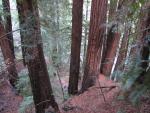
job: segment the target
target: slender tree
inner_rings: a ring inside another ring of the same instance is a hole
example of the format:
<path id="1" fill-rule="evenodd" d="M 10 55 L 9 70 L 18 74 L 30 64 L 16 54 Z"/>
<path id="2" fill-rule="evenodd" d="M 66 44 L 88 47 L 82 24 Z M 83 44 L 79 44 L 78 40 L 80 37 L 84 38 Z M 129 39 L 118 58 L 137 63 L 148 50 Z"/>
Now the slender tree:
<path id="1" fill-rule="evenodd" d="M 59 110 L 57 103 L 55 101 L 50 82 L 46 64 L 45 62 L 43 50 L 42 39 L 40 29 L 39 15 L 38 12 L 37 0 L 22 0 L 24 1 L 17 0 L 17 5 L 19 16 L 21 32 L 22 45 L 25 46 L 23 53 L 24 53 L 25 63 L 27 65 L 29 72 L 29 76 L 30 78 L 33 95 L 34 102 L 36 110 L 36 113 L 44 113 L 46 108 L 47 108 L 50 106 L 52 106 L 55 110 L 57 113 Z"/>
<path id="2" fill-rule="evenodd" d="M 9 46 L 9 41 L 7 37 L 7 33 L 5 31 L 2 21 L 1 16 L 0 19 L 0 44 L 2 52 L 5 62 L 5 63 L 7 67 L 7 69 L 9 73 L 9 80 L 13 87 L 14 85 L 14 88 L 18 78 L 17 71 L 15 66 L 14 57 L 11 51 L 10 44 Z"/>
<path id="3" fill-rule="evenodd" d="M 81 90 L 82 92 L 86 90 L 88 88 L 94 85 L 98 76 L 100 70 L 101 60 L 101 52 L 103 44 L 103 37 L 104 39 L 106 29 L 105 29 L 107 9 L 107 0 L 92 0 L 91 14 L 90 25 L 89 35 L 88 42 L 87 54 L 85 67 L 84 71 L 84 75 L 82 84 L 82 88 Z"/>
<path id="4" fill-rule="evenodd" d="M 2 0 L 3 8 L 4 15 L 5 25 L 5 30 L 7 34 L 8 32 L 7 37 L 9 41 L 9 43 L 11 50 L 11 51 L 15 59 L 14 45 L 13 37 L 12 30 L 12 26 L 11 15 L 10 8 L 10 4 L 9 0 Z"/>
<path id="5" fill-rule="evenodd" d="M 84 70 L 86 59 L 87 45 L 88 34 L 89 30 L 89 26 L 85 25 L 85 28 L 84 33 L 85 31 L 84 36 L 84 41 L 83 39 L 84 43 L 84 48 L 83 59 L 82 70 L 83 68 L 83 72 Z M 86 0 L 86 10 L 85 17 L 85 21 L 88 22 L 89 10 L 89 5 L 90 1 L 88 0 Z"/>
<path id="6" fill-rule="evenodd" d="M 128 50 L 129 38 L 130 29 L 126 29 L 128 30 L 125 30 L 124 35 L 122 40 L 120 50 L 119 48 L 119 53 L 115 67 L 114 71 L 115 69 L 115 71 L 118 70 L 123 71 L 124 70 L 125 62 L 127 55 Z"/>
<path id="7" fill-rule="evenodd" d="M 80 63 L 80 50 L 81 46 L 82 30 L 82 21 L 83 5 L 83 0 L 73 0 L 73 6 L 72 13 L 73 17 L 72 20 L 72 36 L 71 53 L 70 70 L 69 86 L 68 90 L 69 94 L 76 94 L 78 91 L 78 81 L 79 77 Z"/>

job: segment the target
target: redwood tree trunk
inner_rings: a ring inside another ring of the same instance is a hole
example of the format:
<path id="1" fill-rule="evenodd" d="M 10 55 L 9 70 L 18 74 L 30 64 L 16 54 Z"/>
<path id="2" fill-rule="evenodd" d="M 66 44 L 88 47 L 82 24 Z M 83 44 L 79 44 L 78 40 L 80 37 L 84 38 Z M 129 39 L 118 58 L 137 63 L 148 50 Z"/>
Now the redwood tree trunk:
<path id="1" fill-rule="evenodd" d="M 46 108 L 47 108 L 50 106 L 52 106 L 55 110 L 56 112 L 60 110 L 59 109 L 57 104 L 55 101 L 50 82 L 46 64 L 44 57 L 43 49 L 42 40 L 40 29 L 39 15 L 38 12 L 37 0 L 22 0 L 24 1 L 17 0 L 17 4 L 19 15 L 20 22 L 20 26 L 22 29 L 21 36 L 23 42 L 26 46 L 23 51 L 26 65 L 27 65 L 29 72 L 29 76 L 30 78 L 33 95 L 34 102 L 36 110 L 36 113 L 44 113 Z"/>
<path id="2" fill-rule="evenodd" d="M 101 52 L 103 44 L 103 39 L 105 35 L 105 31 L 106 25 L 105 27 L 106 22 L 107 6 L 107 0 L 92 0 L 91 15 L 90 24 L 89 37 L 88 42 L 87 55 L 85 67 L 84 71 L 84 75 L 82 85 L 82 90 L 81 88 L 82 93 L 84 91 L 88 88 L 94 85 L 96 81 L 96 79 L 99 73 L 101 60 Z"/>
<path id="3" fill-rule="evenodd" d="M 11 50 L 9 43 L 9 41 L 7 37 L 6 33 L 4 29 L 4 27 L 2 23 L 1 16 L 0 19 L 0 38 L 1 36 L 0 40 L 0 44 L 2 52 L 5 62 L 5 63 L 7 67 L 7 69 L 9 73 L 9 80 L 13 87 L 14 86 L 15 86 L 16 83 L 18 79 L 17 71 L 15 66 L 14 57 Z"/>
<path id="4" fill-rule="evenodd" d="M 9 43 L 13 57 L 15 58 L 14 45 L 13 41 L 14 42 L 13 40 L 12 27 L 11 15 L 10 8 L 10 4 L 9 0 L 2 0 L 4 15 L 5 13 L 4 17 L 5 23 L 5 29 L 6 33 L 10 33 L 7 35 L 7 37 L 9 41 Z"/>
<path id="5" fill-rule="evenodd" d="M 80 63 L 80 50 L 81 46 L 82 30 L 82 20 L 83 4 L 83 0 L 73 0 L 73 7 L 72 12 L 73 16 L 72 21 L 72 36 L 71 53 L 70 70 L 69 86 L 68 89 L 69 94 L 76 94 L 78 91 L 78 81 L 79 77 Z"/>
<path id="6" fill-rule="evenodd" d="M 120 33 L 116 33 L 112 31 L 114 30 L 110 30 L 109 34 L 108 35 L 107 43 L 106 47 L 107 46 L 106 50 L 104 50 L 103 54 L 104 52 L 104 54 L 102 62 L 102 65 L 101 70 L 104 75 L 109 76 L 110 76 L 114 62 L 117 51 L 118 45 L 119 47 Z"/>
<path id="7" fill-rule="evenodd" d="M 112 68 L 114 64 L 115 56 L 116 58 L 117 48 L 119 47 L 120 35 L 121 35 L 118 31 L 118 29 L 119 25 L 115 24 L 109 29 L 107 36 L 107 40 L 106 38 L 105 43 L 103 50 L 102 64 L 101 68 L 101 72 L 106 76 L 110 76 L 111 74 Z M 109 11 L 109 15 L 108 20 L 111 21 L 112 21 L 112 16 L 113 18 L 114 13 L 120 13 L 120 10 L 123 4 L 123 0 L 117 0 L 115 4 L 114 5 L 114 1 L 110 1 Z M 119 21 L 119 17 L 118 19 L 119 16 L 117 16 L 116 20 Z"/>

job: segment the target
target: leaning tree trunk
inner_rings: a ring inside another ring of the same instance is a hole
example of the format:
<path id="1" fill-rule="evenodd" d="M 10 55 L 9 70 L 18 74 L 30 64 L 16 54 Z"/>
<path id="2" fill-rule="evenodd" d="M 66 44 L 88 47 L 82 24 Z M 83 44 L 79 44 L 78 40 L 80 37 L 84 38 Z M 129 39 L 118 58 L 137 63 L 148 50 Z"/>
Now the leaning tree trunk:
<path id="1" fill-rule="evenodd" d="M 0 44 L 2 52 L 5 62 L 5 64 L 6 64 L 9 75 L 9 80 L 11 84 L 11 85 L 15 87 L 16 83 L 18 79 L 17 71 L 15 66 L 14 57 L 11 50 L 9 43 L 9 41 L 7 37 L 7 35 L 4 29 L 4 27 L 2 23 L 1 16 L 0 19 Z"/>
<path id="2" fill-rule="evenodd" d="M 91 15 L 90 25 L 89 36 L 88 42 L 87 55 L 85 67 L 84 71 L 84 75 L 82 84 L 82 88 L 81 90 L 82 92 L 86 90 L 88 88 L 92 86 L 96 83 L 96 79 L 98 76 L 100 68 L 101 58 L 101 52 L 103 44 L 103 38 L 105 35 L 105 31 L 106 25 L 105 27 L 106 22 L 107 6 L 107 0 L 92 0 Z"/>
<path id="3" fill-rule="evenodd" d="M 12 26 L 11 15 L 10 8 L 10 4 L 9 0 L 2 0 L 4 15 L 5 13 L 4 17 L 5 23 L 5 30 L 7 34 L 8 32 L 7 37 L 9 41 L 9 43 L 11 50 L 11 52 L 14 58 L 15 58 L 14 44 L 12 30 Z"/>
<path id="4" fill-rule="evenodd" d="M 18 13 L 19 13 L 20 26 L 22 29 L 21 33 L 23 44 L 25 44 L 26 47 L 25 47 L 23 52 L 25 56 L 24 55 L 25 60 L 25 64 L 27 65 L 29 72 L 29 76 L 30 78 L 33 95 L 34 102 L 36 110 L 36 113 L 44 113 L 46 108 L 47 109 L 50 105 L 51 106 L 55 109 L 56 112 L 60 110 L 59 109 L 57 104 L 55 101 L 50 82 L 46 64 L 44 57 L 43 49 L 42 40 L 40 29 L 39 16 L 38 11 L 37 0 L 22 0 L 24 1 L 17 0 Z"/>
<path id="5" fill-rule="evenodd" d="M 73 0 L 73 7 L 72 12 L 73 16 L 72 23 L 72 36 L 71 53 L 70 70 L 69 86 L 68 89 L 69 94 L 76 94 L 78 91 L 78 81 L 79 77 L 80 63 L 80 50 L 81 46 L 82 30 L 82 20 L 83 4 L 83 0 Z"/>

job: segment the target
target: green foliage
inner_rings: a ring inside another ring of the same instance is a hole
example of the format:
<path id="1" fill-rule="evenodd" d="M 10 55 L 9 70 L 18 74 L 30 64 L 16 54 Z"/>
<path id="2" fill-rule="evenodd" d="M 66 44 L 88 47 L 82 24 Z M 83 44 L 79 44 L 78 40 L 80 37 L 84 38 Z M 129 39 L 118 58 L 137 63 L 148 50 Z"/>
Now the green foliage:
<path id="1" fill-rule="evenodd" d="M 120 109 L 116 112 L 119 113 L 126 113 L 124 110 Z"/>
<path id="2" fill-rule="evenodd" d="M 24 99 L 20 106 L 19 111 L 19 113 L 35 113 L 33 112 L 34 110 L 33 97 L 31 96 L 26 96 L 28 97 L 24 97 Z"/>
<path id="3" fill-rule="evenodd" d="M 134 51 L 136 54 L 134 57 L 129 55 L 131 54 L 131 55 L 133 54 L 128 52 L 127 57 L 120 65 L 121 69 L 116 70 L 112 75 L 112 79 L 114 77 L 121 82 L 122 89 L 123 91 L 128 93 L 128 95 L 127 95 L 129 99 L 134 105 L 138 104 L 140 98 L 146 91 L 150 89 L 150 79 L 149 75 L 150 75 L 149 71 L 144 75 L 145 77 L 143 84 L 140 84 L 136 83 L 138 78 L 143 70 L 140 65 L 142 61 L 141 58 L 140 53 L 141 52 L 137 53 Z M 109 23 L 115 23 L 115 21 L 118 25 L 119 30 L 118 31 L 128 37 L 129 39 L 129 46 L 128 48 L 124 48 L 129 50 L 133 47 L 131 46 L 136 46 L 137 42 L 139 41 L 137 37 L 141 38 L 139 37 L 142 35 L 141 28 L 139 28 L 140 22 L 143 21 L 141 17 L 145 14 L 145 5 L 150 1 L 146 0 L 137 0 L 133 2 L 131 1 L 124 1 L 123 6 L 117 12 L 113 12 L 116 14 L 112 15 L 112 17 L 110 13 Z M 113 1 L 110 1 L 110 9 L 115 9 L 114 6 L 116 5 L 116 1 L 115 0 L 111 0 Z M 130 34 L 126 35 L 128 33 L 125 31 L 129 31 L 129 33 Z M 149 41 L 149 37 L 150 36 L 146 37 Z M 125 98 L 121 97 L 119 98 L 123 99 Z M 140 48 L 139 50 L 136 51 L 140 51 Z M 125 65 L 125 70 L 124 68 Z"/>
<path id="4" fill-rule="evenodd" d="M 25 69 L 23 70 L 19 73 L 19 79 L 16 86 L 19 91 L 20 94 L 26 97 L 27 96 L 32 96 L 32 94 L 30 82 L 28 74 L 28 71 Z"/>
<path id="5" fill-rule="evenodd" d="M 143 85 L 136 85 L 136 86 L 130 94 L 128 98 L 129 98 L 133 105 L 138 106 L 140 103 L 140 98 L 147 90 L 147 86 Z"/>
<path id="6" fill-rule="evenodd" d="M 121 75 L 119 76 L 122 88 L 123 91 L 126 92 L 127 95 L 124 95 L 128 97 L 124 97 L 120 96 L 117 98 L 121 99 L 125 99 L 128 98 L 131 103 L 132 101 L 133 105 L 134 105 L 138 106 L 136 105 L 140 104 L 140 97 L 142 96 L 144 96 L 142 95 L 146 93 L 146 91 L 150 89 L 150 82 L 149 69 L 147 72 L 144 76 L 145 76 L 145 78 L 142 84 L 140 84 L 137 82 L 137 78 L 141 75 L 140 74 L 143 70 L 140 66 L 141 61 L 140 56 L 137 55 L 136 57 L 129 59 L 129 61 L 126 66 L 125 68 L 127 68 L 122 72 L 118 70 L 113 74 L 117 74 L 116 73 L 119 75 L 113 75 L 116 76 Z"/>
<path id="7" fill-rule="evenodd" d="M 139 56 L 136 58 L 131 58 L 129 61 L 127 69 L 129 70 L 124 71 L 122 79 L 122 84 L 124 85 L 122 85 L 124 90 L 127 90 L 131 88 L 131 87 L 139 76 L 139 74 L 142 70 L 139 66 L 139 65 L 141 61 L 139 58 Z"/>
<path id="8" fill-rule="evenodd" d="M 71 6 L 69 0 L 61 1 L 58 5 L 58 0 L 42 1 L 43 0 L 39 1 L 39 7 L 41 14 L 40 12 L 41 27 L 43 40 L 44 48 L 45 55 L 47 56 L 52 60 L 53 64 L 54 67 L 61 64 L 68 63 L 70 52 L 71 26 Z"/>

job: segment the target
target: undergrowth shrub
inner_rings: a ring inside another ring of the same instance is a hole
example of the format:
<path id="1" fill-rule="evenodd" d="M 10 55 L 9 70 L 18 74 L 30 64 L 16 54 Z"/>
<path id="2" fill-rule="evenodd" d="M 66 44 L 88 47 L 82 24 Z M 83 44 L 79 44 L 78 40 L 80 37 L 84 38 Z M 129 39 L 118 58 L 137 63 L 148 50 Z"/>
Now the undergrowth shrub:
<path id="1" fill-rule="evenodd" d="M 137 79 L 140 75 L 140 73 L 144 70 L 140 67 L 140 63 L 142 62 L 139 56 L 134 57 L 136 58 L 130 58 L 129 61 L 125 67 L 125 68 L 122 72 L 119 70 L 118 70 L 112 74 L 115 74 L 113 75 L 117 77 L 119 76 L 121 84 L 121 88 L 124 93 L 125 91 L 124 99 L 128 99 L 133 105 L 138 105 L 140 104 L 140 100 L 142 96 L 144 96 L 147 92 L 148 91 L 150 90 L 150 70 L 149 68 L 144 76 L 144 79 L 142 84 L 138 82 L 137 83 Z"/>

